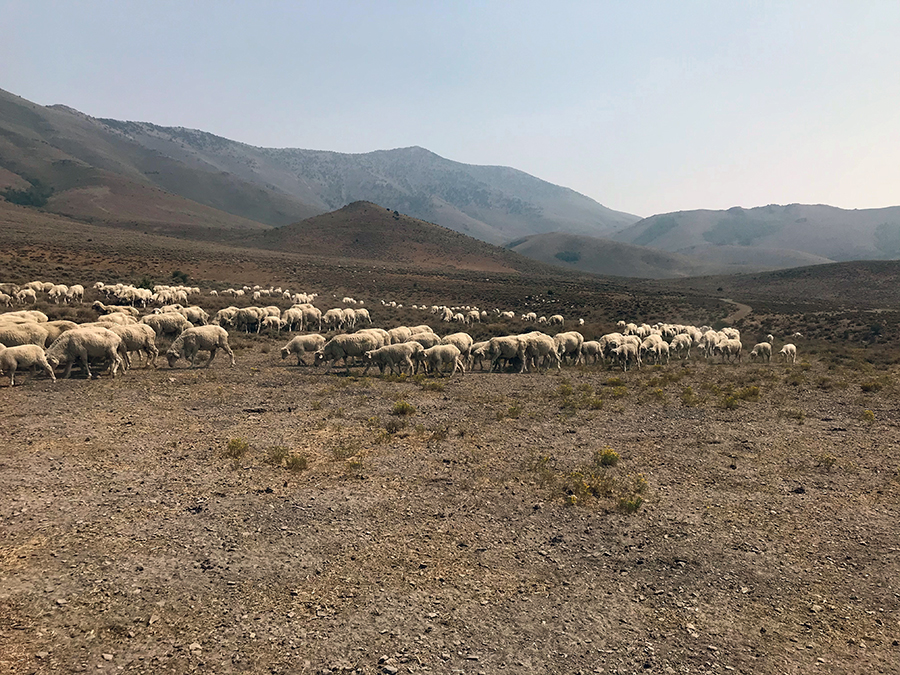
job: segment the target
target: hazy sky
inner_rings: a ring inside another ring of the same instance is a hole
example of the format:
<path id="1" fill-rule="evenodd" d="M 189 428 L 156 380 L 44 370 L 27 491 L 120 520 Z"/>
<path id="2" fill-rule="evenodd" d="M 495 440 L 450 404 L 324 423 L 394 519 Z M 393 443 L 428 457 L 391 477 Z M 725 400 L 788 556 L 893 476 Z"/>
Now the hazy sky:
<path id="1" fill-rule="evenodd" d="M 788 203 L 825 203 L 847 208 L 867 208 L 900 204 L 900 2 L 871 0 L 790 2 L 712 1 L 458 2 L 394 1 L 170 2 L 0 0 L 0 87 L 41 104 L 64 103 L 91 115 L 192 127 L 256 145 L 358 152 L 417 145 L 464 163 L 508 165 L 584 193 L 607 206 L 644 216 L 675 210 Z"/>

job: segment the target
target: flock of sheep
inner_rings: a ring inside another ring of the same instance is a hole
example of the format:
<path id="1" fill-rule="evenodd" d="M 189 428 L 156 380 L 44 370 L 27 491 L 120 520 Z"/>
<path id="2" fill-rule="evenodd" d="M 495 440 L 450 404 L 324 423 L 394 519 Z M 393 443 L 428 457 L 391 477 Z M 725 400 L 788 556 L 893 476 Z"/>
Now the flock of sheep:
<path id="1" fill-rule="evenodd" d="M 233 367 L 236 360 L 228 342 L 228 330 L 255 333 L 301 332 L 281 348 L 282 359 L 295 355 L 300 366 L 306 353 L 312 353 L 314 365 L 342 363 L 347 372 L 354 363 L 364 365 L 364 375 L 375 365 L 380 372 L 454 374 L 490 363 L 489 372 L 510 369 L 521 373 L 566 365 L 605 363 L 626 369 L 647 363 L 666 364 L 672 357 L 687 359 L 693 350 L 706 358 L 733 362 L 742 360 L 743 347 L 738 330 L 668 324 L 649 325 L 619 322 L 617 331 L 587 342 L 579 331 L 561 331 L 552 336 L 538 330 L 521 334 L 497 336 L 477 343 L 466 331 L 440 336 L 427 324 L 386 330 L 372 326 L 372 317 L 361 301 L 344 296 L 341 307 L 322 311 L 312 304 L 318 295 L 259 287 L 210 291 L 210 295 L 249 296 L 256 302 L 270 297 L 293 303 L 286 311 L 275 305 L 222 308 L 211 317 L 202 307 L 187 304 L 201 289 L 187 286 L 157 286 L 153 290 L 98 282 L 92 288 L 103 298 L 90 305 L 99 315 L 96 321 L 79 324 L 67 320 L 50 321 L 45 313 L 31 309 L 11 310 L 0 314 L 0 374 L 7 373 L 13 386 L 17 370 L 42 370 L 54 381 L 56 368 L 64 368 L 62 377 L 69 377 L 76 363 L 90 379 L 92 362 L 102 362 L 112 377 L 131 367 L 133 356 L 154 367 L 159 354 L 158 340 L 171 340 L 165 356 L 172 369 L 182 357 L 196 367 L 199 352 L 209 352 L 203 367 L 208 367 L 220 349 L 228 353 Z M 33 281 L 21 287 L 0 283 L 0 304 L 11 307 L 13 301 L 25 306 L 46 294 L 48 303 L 83 303 L 84 287 Z M 457 307 L 412 305 L 413 309 L 429 312 L 441 321 L 470 324 L 487 320 L 490 313 L 471 306 Z M 559 314 L 546 318 L 531 312 L 520 315 L 521 321 L 562 327 L 566 320 Z M 769 362 L 773 353 L 774 338 L 755 345 L 748 356 Z M 788 342 L 778 353 L 785 361 L 796 362 L 796 346 Z M 515 312 L 494 309 L 493 322 L 517 318 Z M 324 329 L 340 331 L 329 339 L 319 334 Z M 403 307 L 397 303 L 381 301 L 384 306 Z"/>

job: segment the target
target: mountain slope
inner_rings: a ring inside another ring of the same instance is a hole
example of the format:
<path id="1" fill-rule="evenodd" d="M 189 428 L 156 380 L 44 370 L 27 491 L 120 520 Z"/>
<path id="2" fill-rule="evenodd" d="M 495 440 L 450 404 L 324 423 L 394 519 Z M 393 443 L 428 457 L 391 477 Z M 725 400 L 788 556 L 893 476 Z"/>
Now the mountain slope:
<path id="1" fill-rule="evenodd" d="M 900 207 L 860 210 L 845 210 L 830 206 L 793 204 L 788 206 L 772 205 L 748 209 L 737 207 L 724 211 L 700 210 L 654 215 L 610 236 L 615 240 L 669 251 L 701 255 L 708 261 L 726 260 L 734 256 L 734 247 L 749 249 L 767 249 L 772 256 L 784 255 L 793 256 L 800 252 L 836 261 L 863 259 L 891 259 L 900 257 Z"/>
<path id="2" fill-rule="evenodd" d="M 493 272 L 560 273 L 555 270 L 517 254 L 434 224 L 410 217 L 369 202 L 354 202 L 344 208 L 283 227 L 245 235 L 238 242 L 243 245 L 319 257 L 379 261 L 425 269 L 474 270 Z"/>
<path id="3" fill-rule="evenodd" d="M 633 224 L 639 217 L 606 208 L 586 196 L 507 167 L 468 165 L 448 160 L 422 148 L 414 147 L 355 154 L 299 149 L 279 149 L 255 147 L 196 130 L 106 119 L 100 121 L 126 138 L 196 169 L 219 172 L 225 171 L 248 182 L 271 187 L 322 210 L 334 210 L 354 201 L 370 201 L 496 244 L 531 233 L 561 230 L 598 235 Z"/>

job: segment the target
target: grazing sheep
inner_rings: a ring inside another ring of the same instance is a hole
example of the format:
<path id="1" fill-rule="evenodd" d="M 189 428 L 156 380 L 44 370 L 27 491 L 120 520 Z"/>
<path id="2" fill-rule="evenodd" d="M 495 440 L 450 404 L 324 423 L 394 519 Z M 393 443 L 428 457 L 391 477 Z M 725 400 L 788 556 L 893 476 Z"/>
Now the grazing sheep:
<path id="1" fill-rule="evenodd" d="M 766 337 L 766 342 L 773 346 L 775 341 L 773 335 L 769 333 Z"/>
<path id="2" fill-rule="evenodd" d="M 796 332 L 792 334 L 791 338 L 794 339 L 803 339 L 803 335 L 801 333 L 797 332 Z"/>
<path id="3" fill-rule="evenodd" d="M 441 339 L 441 344 L 448 345 L 454 345 L 458 348 L 464 359 L 468 360 L 472 346 L 474 342 L 473 338 L 468 333 L 462 332 L 458 332 L 446 336 Z"/>
<path id="4" fill-rule="evenodd" d="M 132 325 L 138 322 L 135 318 L 128 314 L 117 312 L 104 315 L 98 317 L 97 321 L 106 324 Z"/>
<path id="5" fill-rule="evenodd" d="M 190 306 L 181 308 L 177 311 L 185 317 L 188 321 L 194 325 L 207 325 L 209 322 L 209 314 L 199 306 Z"/>
<path id="6" fill-rule="evenodd" d="M 177 336 L 187 329 L 194 327 L 186 318 L 179 313 L 173 312 L 160 314 L 151 314 L 143 317 L 140 322 L 149 325 L 155 332 L 158 337 L 168 335 Z"/>
<path id="7" fill-rule="evenodd" d="M 525 355 L 520 372 L 526 372 L 528 363 L 531 362 L 533 368 L 544 368 L 544 371 L 553 363 L 559 371 L 561 365 L 561 361 L 558 349 L 558 343 L 548 335 L 537 331 L 531 333 L 518 336 L 525 341 Z"/>
<path id="8" fill-rule="evenodd" d="M 139 357 L 142 361 L 146 354 L 147 364 L 156 367 L 156 361 L 159 351 L 155 344 L 156 334 L 152 327 L 146 324 L 136 323 L 129 325 L 111 324 L 106 327 L 119 336 L 123 343 L 124 349 L 123 361 L 126 370 L 132 366 L 129 352 L 137 352 Z"/>
<path id="9" fill-rule="evenodd" d="M 362 374 L 366 375 L 371 365 L 377 365 L 382 376 L 386 367 L 390 369 L 390 373 L 394 374 L 395 365 L 399 374 L 403 374 L 403 366 L 406 365 L 411 375 L 414 369 L 414 358 L 418 366 L 417 354 L 424 352 L 424 348 L 418 342 L 412 341 L 411 342 L 397 343 L 364 352 L 364 360 L 366 366 Z"/>
<path id="10" fill-rule="evenodd" d="M 315 354 L 314 362 L 316 366 L 325 361 L 330 361 L 329 371 L 333 369 L 335 364 L 339 360 L 343 360 L 346 372 L 350 373 L 350 358 L 362 358 L 366 351 L 374 350 L 382 346 L 381 340 L 377 334 L 367 331 L 363 331 L 351 334 L 342 334 L 334 336 L 319 350 Z"/>
<path id="11" fill-rule="evenodd" d="M 9 347 L 31 344 L 45 347 L 49 333 L 43 326 L 32 322 L 18 322 L 4 321 L 0 323 L 0 344 Z"/>
<path id="12" fill-rule="evenodd" d="M 388 330 L 390 337 L 390 343 L 393 344 L 406 342 L 412 338 L 412 330 L 405 326 L 401 326 Z"/>
<path id="13" fill-rule="evenodd" d="M 0 320 L 22 320 L 42 324 L 47 323 L 49 319 L 47 315 L 37 310 L 18 310 L 16 311 L 0 314 Z"/>
<path id="14" fill-rule="evenodd" d="M 603 357 L 602 347 L 599 341 L 585 341 L 582 345 L 581 353 L 583 362 L 587 365 L 589 358 L 591 364 L 596 364 L 598 360 Z"/>
<path id="15" fill-rule="evenodd" d="M 763 342 L 755 345 L 749 355 L 752 360 L 758 357 L 769 363 L 772 355 L 772 345 L 768 342 Z"/>
<path id="16" fill-rule="evenodd" d="M 493 372 L 498 368 L 500 360 L 505 360 L 508 364 L 512 361 L 517 359 L 524 363 L 525 357 L 525 352 L 527 345 L 526 341 L 518 336 L 503 336 L 491 338 L 485 350 L 485 354 L 491 361 L 491 367 L 489 372 Z"/>
<path id="17" fill-rule="evenodd" d="M 630 362 L 640 368 L 642 364 L 640 354 L 640 347 L 633 342 L 628 342 L 624 342 L 614 349 L 612 353 L 615 361 L 623 366 L 623 372 L 627 372 L 627 367 Z"/>
<path id="18" fill-rule="evenodd" d="M 556 344 L 558 354 L 564 363 L 566 358 L 570 358 L 573 364 L 578 364 L 581 359 L 581 351 L 584 340 L 583 335 L 576 331 L 569 331 L 556 334 L 553 339 Z"/>
<path id="19" fill-rule="evenodd" d="M 41 327 L 45 329 L 48 333 L 47 342 L 46 340 L 45 346 L 49 346 L 53 342 L 64 332 L 77 328 L 80 324 L 66 320 L 58 320 L 41 324 Z"/>
<path id="20" fill-rule="evenodd" d="M 562 326 L 564 323 L 564 318 L 561 314 L 556 314 L 549 317 L 548 321 L 548 325 L 552 326 L 554 325 L 558 325 Z"/>
<path id="21" fill-rule="evenodd" d="M 211 355 L 203 367 L 208 368 L 220 347 L 231 357 L 231 366 L 235 366 L 235 356 L 228 343 L 228 332 L 220 326 L 208 325 L 187 328 L 174 341 L 165 354 L 170 368 L 174 368 L 179 358 L 183 357 L 191 362 L 191 368 L 196 368 L 196 358 L 199 351 L 209 351 Z"/>
<path id="22" fill-rule="evenodd" d="M 795 345 L 790 343 L 786 343 L 782 348 L 779 354 L 785 362 L 790 361 L 791 364 L 796 364 L 797 350 Z"/>
<path id="23" fill-rule="evenodd" d="M 673 353 L 681 359 L 683 354 L 685 359 L 690 359 L 690 350 L 693 345 L 693 341 L 690 335 L 686 334 L 679 334 L 674 336 L 674 337 L 669 345 L 670 352 Z"/>
<path id="24" fill-rule="evenodd" d="M 9 373 L 10 379 L 10 386 L 15 386 L 15 374 L 17 370 L 42 368 L 49 376 L 52 381 L 56 380 L 55 374 L 46 357 L 44 349 L 37 345 L 29 344 L 10 347 L 0 347 L 0 374 Z"/>
<path id="25" fill-rule="evenodd" d="M 355 310 L 356 318 L 359 321 L 366 320 L 370 324 L 372 324 L 372 320 L 368 309 L 364 308 L 359 308 Z M 358 304 L 362 304 L 361 300 Z"/>
<path id="26" fill-rule="evenodd" d="M 75 284 L 69 288 L 65 299 L 68 304 L 75 302 L 82 303 L 85 290 L 81 284 Z"/>
<path id="27" fill-rule="evenodd" d="M 326 342 L 324 337 L 318 334 L 309 334 L 293 337 L 281 350 L 281 356 L 283 360 L 291 354 L 296 354 L 297 358 L 297 366 L 304 365 L 303 356 L 306 352 L 316 352 L 322 348 Z"/>
<path id="28" fill-rule="evenodd" d="M 56 367 L 64 363 L 66 367 L 62 379 L 67 379 L 71 374 L 72 368 L 76 361 L 80 362 L 83 371 L 89 379 L 93 377 L 89 365 L 89 359 L 94 358 L 103 358 L 110 362 L 109 370 L 110 374 L 114 379 L 119 368 L 123 363 L 122 353 L 124 349 L 121 338 L 107 328 L 93 327 L 83 327 L 64 332 L 46 351 L 47 359 L 51 366 Z"/>
<path id="29" fill-rule="evenodd" d="M 483 362 L 487 357 L 485 351 L 490 341 L 482 341 L 473 344 L 470 350 L 469 361 L 469 370 L 473 370 L 474 366 L 478 363 L 479 370 L 483 371 Z M 435 345 L 426 345 L 422 342 L 423 346 L 427 348 Z M 420 341 L 418 337 L 416 341 Z"/>
<path id="30" fill-rule="evenodd" d="M 22 289 L 15 294 L 16 301 L 17 301 L 19 305 L 28 303 L 32 304 L 36 303 L 37 299 L 35 291 L 32 289 Z"/>
<path id="31" fill-rule="evenodd" d="M 431 332 L 420 332 L 418 333 L 413 333 L 410 340 L 419 343 L 426 349 L 441 343 L 441 338 L 437 335 Z"/>
<path id="32" fill-rule="evenodd" d="M 740 363 L 742 359 L 742 342 L 738 339 L 727 339 L 717 343 L 714 348 L 714 352 L 722 356 L 723 362 L 726 360 L 734 362 L 735 358 Z"/>
<path id="33" fill-rule="evenodd" d="M 374 348 L 390 345 L 391 341 L 388 331 L 380 328 L 367 328 L 356 331 L 356 334 L 367 334 L 372 336 L 376 339 L 377 343 Z"/>
<path id="34" fill-rule="evenodd" d="M 122 305 L 106 306 L 98 300 L 93 303 L 91 307 L 100 314 L 106 315 L 116 313 L 124 313 L 136 318 L 140 316 L 140 312 L 133 306 Z"/>
<path id="35" fill-rule="evenodd" d="M 443 378 L 445 366 L 452 364 L 453 366 L 450 376 L 452 377 L 458 370 L 465 375 L 465 368 L 462 362 L 460 350 L 454 344 L 440 344 L 416 354 L 417 362 L 422 364 L 426 373 L 431 372 L 439 373 Z"/>
<path id="36" fill-rule="evenodd" d="M 13 300 L 11 295 L 4 293 L 0 292 L 0 305 L 7 307 L 11 307 Z"/>

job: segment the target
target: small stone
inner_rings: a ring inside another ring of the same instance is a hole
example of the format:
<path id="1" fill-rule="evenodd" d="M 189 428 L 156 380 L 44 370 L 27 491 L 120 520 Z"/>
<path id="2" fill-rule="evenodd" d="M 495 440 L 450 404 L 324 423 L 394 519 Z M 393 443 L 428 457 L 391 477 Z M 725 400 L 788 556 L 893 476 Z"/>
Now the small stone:
<path id="1" fill-rule="evenodd" d="M 63 599 L 57 599 L 56 602 L 57 605 L 62 606 L 67 604 L 67 600 Z"/>
<path id="2" fill-rule="evenodd" d="M 814 605 L 810 608 L 812 613 L 817 613 L 822 611 L 823 607 L 819 605 Z"/>
<path id="3" fill-rule="evenodd" d="M 193 652 L 195 651 L 199 651 L 203 648 L 202 647 L 199 643 L 196 642 L 189 645 L 189 651 Z"/>
<path id="4" fill-rule="evenodd" d="M 40 651 L 35 654 L 36 659 L 41 659 L 45 658 L 49 656 L 49 652 L 45 651 Z"/>
<path id="5" fill-rule="evenodd" d="M 817 663 L 821 663 L 823 664 L 825 663 L 825 659 L 821 657 L 820 657 L 816 659 Z"/>
<path id="6" fill-rule="evenodd" d="M 391 665 L 384 664 L 382 667 L 385 673 L 388 673 L 388 675 L 396 675 L 399 671 L 400 670 L 396 667 Z"/>
<path id="7" fill-rule="evenodd" d="M 715 652 L 719 651 L 717 647 L 712 645 L 708 645 L 707 648 L 710 651 Z"/>
<path id="8" fill-rule="evenodd" d="M 108 653 L 104 653 L 103 655 L 102 653 L 102 658 L 107 661 L 112 661 L 114 657 L 113 654 Z"/>
<path id="9" fill-rule="evenodd" d="M 148 625 L 152 625 L 153 624 L 159 620 L 159 617 L 156 615 L 151 615 L 148 620 Z"/>

